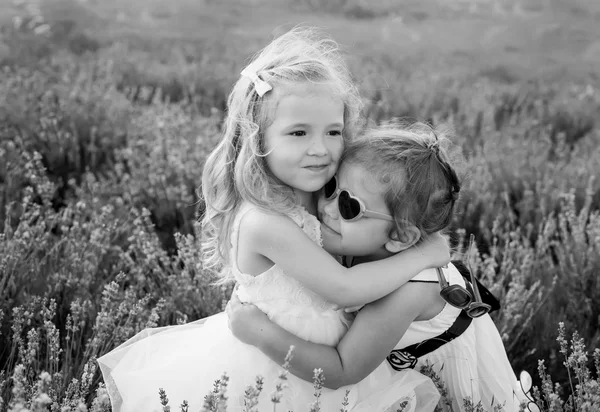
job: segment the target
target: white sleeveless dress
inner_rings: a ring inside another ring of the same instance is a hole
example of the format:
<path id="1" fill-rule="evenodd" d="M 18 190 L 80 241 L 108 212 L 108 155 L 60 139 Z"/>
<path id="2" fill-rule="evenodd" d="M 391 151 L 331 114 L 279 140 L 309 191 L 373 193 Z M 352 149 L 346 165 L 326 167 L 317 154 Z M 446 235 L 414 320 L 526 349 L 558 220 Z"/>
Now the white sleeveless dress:
<path id="1" fill-rule="evenodd" d="M 414 367 L 417 371 L 428 362 L 445 383 L 453 400 L 453 411 L 466 411 L 461 399 L 469 397 L 477 404 L 480 400 L 484 410 L 492 410 L 492 404 L 505 404 L 505 412 L 518 411 L 520 399 L 524 399 L 517 379 L 508 360 L 500 334 L 489 315 L 485 315 L 474 319 L 466 330 L 458 337 L 435 350 L 418 358 Z M 448 330 L 462 311 L 446 303 L 440 313 L 428 321 L 413 321 L 395 348 L 399 350 L 437 336 Z M 449 264 L 447 269 L 443 269 L 449 284 L 458 284 L 465 286 L 464 278 L 453 265 Z M 428 269 L 415 277 L 412 281 L 439 283 L 435 269 Z M 389 367 L 390 374 L 398 372 Z"/>
<path id="2" fill-rule="evenodd" d="M 254 384 L 256 375 L 264 377 L 264 388 L 259 399 L 259 411 L 274 409 L 270 399 L 282 368 L 257 349 L 236 339 L 228 328 L 228 319 L 224 312 L 188 324 L 144 330 L 109 353 L 98 359 L 109 393 L 114 412 L 162 411 L 158 393 L 160 387 L 165 390 L 172 410 L 177 410 L 183 400 L 188 400 L 190 412 L 200 410 L 205 396 L 212 388 L 214 382 L 226 371 L 229 378 L 227 412 L 243 411 L 245 387 Z M 293 278 L 288 276 L 276 265 L 256 276 L 241 273 L 237 267 L 237 242 L 240 219 L 255 206 L 246 203 L 241 206 L 232 226 L 231 268 L 238 284 L 237 293 L 241 301 L 256 304 L 272 321 L 305 340 L 335 347 L 348 328 L 352 319 L 346 313 L 304 287 Z M 339 411 L 347 388 L 351 390 L 348 410 L 359 412 L 397 410 L 392 407 L 402 401 L 409 401 L 407 410 L 432 411 L 439 395 L 430 379 L 414 371 L 408 371 L 391 375 L 379 367 L 372 375 L 358 384 L 334 390 L 324 388 L 320 399 L 322 411 Z M 314 385 L 288 373 L 287 387 L 277 411 L 308 411 L 313 399 Z M 289 216 L 312 240 L 321 245 L 320 223 L 302 207 Z"/>

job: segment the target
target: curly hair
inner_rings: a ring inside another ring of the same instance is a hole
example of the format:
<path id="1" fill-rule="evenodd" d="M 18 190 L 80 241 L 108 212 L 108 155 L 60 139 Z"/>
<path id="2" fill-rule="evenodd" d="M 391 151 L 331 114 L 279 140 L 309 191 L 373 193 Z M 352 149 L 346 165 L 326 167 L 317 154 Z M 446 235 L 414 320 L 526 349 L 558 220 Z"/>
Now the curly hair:
<path id="1" fill-rule="evenodd" d="M 204 259 L 208 267 L 220 266 L 228 261 L 229 256 L 231 224 L 242 201 L 250 202 L 261 208 L 279 213 L 288 213 L 294 206 L 290 188 L 278 182 L 271 174 L 266 164 L 263 138 L 265 129 L 272 123 L 278 100 L 297 89 L 312 86 L 323 87 L 334 97 L 338 97 L 344 102 L 344 141 L 351 141 L 357 127 L 361 103 L 356 87 L 344 62 L 336 42 L 312 28 L 295 28 L 274 40 L 254 57 L 246 69 L 271 86 L 272 90 L 264 94 L 258 93 L 252 80 L 242 75 L 233 87 L 228 99 L 228 106 L 222 139 L 206 160 L 202 180 L 202 194 L 206 207 L 202 222 L 204 239 L 203 244 Z M 231 280 L 229 275 L 223 275 L 223 282 Z"/>

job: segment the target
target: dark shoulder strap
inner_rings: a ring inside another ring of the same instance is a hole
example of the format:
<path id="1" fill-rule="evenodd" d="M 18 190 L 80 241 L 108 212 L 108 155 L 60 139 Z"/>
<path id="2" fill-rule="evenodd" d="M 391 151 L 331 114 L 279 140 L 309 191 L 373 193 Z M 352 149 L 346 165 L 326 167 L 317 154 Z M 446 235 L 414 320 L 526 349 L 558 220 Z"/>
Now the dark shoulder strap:
<path id="1" fill-rule="evenodd" d="M 449 328 L 438 336 L 423 341 L 402 349 L 394 350 L 388 355 L 387 360 L 392 368 L 399 371 L 405 369 L 415 367 L 419 357 L 421 357 L 432 352 L 461 335 L 469 326 L 473 320 L 463 310 Z M 491 312 L 500 309 L 500 304 L 497 298 L 484 286 L 476 279 L 477 285 L 483 301 L 491 306 Z M 463 262 L 459 261 L 452 261 L 452 263 L 464 278 L 467 288 L 472 292 L 470 272 Z"/>
<path id="2" fill-rule="evenodd" d="M 436 281 L 430 280 L 410 280 L 407 282 L 418 283 L 432 283 L 436 284 L 440 282 Z"/>
<path id="3" fill-rule="evenodd" d="M 393 350 L 387 357 L 387 361 L 393 369 L 398 371 L 406 369 L 411 369 L 415 367 L 419 358 L 427 354 L 432 352 L 461 335 L 469 326 L 473 319 L 467 315 L 465 311 L 461 311 L 459 315 L 451 326 L 444 332 L 437 336 L 412 345 L 402 349 Z"/>

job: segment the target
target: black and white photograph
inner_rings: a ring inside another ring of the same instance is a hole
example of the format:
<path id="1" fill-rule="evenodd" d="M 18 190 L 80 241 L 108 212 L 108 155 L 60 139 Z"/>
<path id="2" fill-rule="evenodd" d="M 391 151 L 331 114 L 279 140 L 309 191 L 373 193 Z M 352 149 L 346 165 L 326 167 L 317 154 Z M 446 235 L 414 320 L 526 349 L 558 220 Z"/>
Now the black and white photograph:
<path id="1" fill-rule="evenodd" d="M 600 0 L 0 0 L 0 412 L 600 412 Z"/>

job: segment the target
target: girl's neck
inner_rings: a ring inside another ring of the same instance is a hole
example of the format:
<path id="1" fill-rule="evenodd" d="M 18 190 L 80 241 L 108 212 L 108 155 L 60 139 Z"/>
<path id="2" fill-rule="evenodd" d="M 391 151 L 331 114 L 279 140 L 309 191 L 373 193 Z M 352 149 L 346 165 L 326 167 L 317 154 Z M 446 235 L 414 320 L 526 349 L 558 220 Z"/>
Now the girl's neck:
<path id="1" fill-rule="evenodd" d="M 313 193 L 309 192 L 305 192 L 297 190 L 294 190 L 295 202 L 298 205 L 303 207 L 311 214 L 316 215 L 316 199 Z"/>

